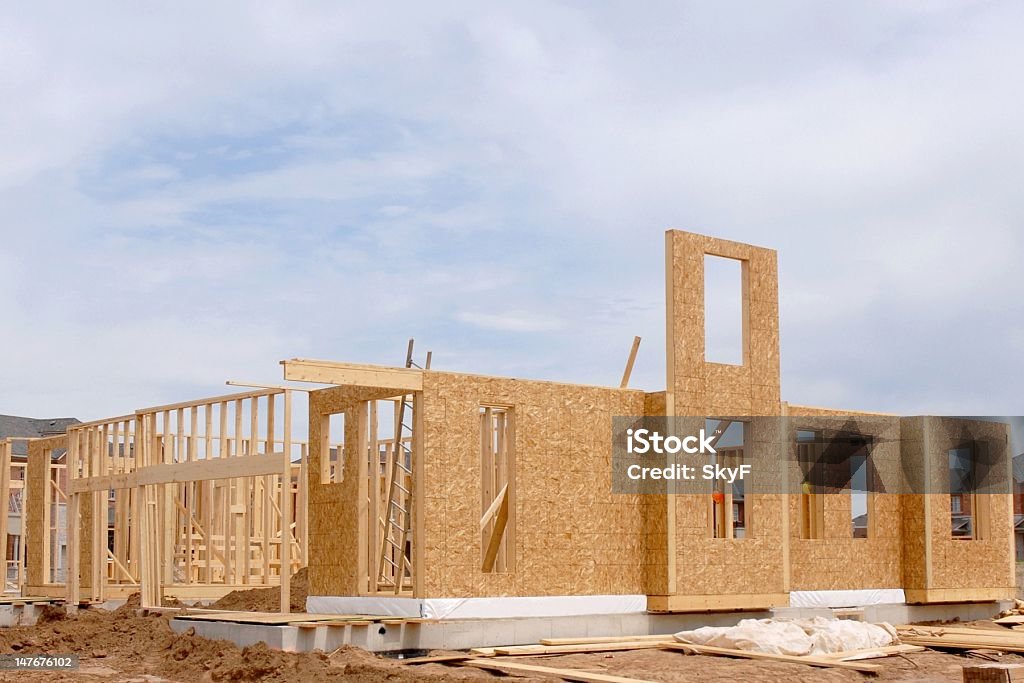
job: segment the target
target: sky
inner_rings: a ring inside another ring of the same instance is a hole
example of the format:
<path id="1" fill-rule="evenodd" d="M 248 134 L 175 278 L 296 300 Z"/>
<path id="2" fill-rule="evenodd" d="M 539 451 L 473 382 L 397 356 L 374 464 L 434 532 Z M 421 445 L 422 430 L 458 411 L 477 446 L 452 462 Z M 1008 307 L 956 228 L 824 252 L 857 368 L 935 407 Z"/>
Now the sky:
<path id="1" fill-rule="evenodd" d="M 665 388 L 664 229 L 675 227 L 779 250 L 782 398 L 794 403 L 911 414 L 1016 415 L 1023 412 L 1024 284 L 1017 267 L 1024 256 L 1024 106 L 1021 2 L 923 2 L 829 3 L 811 2 L 517 3 L 513 6 L 475 3 L 19 3 L 0 7 L 0 413 L 97 419 L 152 405 L 225 393 L 224 380 L 281 382 L 280 359 L 300 357 L 401 365 L 409 336 L 439 369 L 617 386 L 634 334 L 643 337 L 631 385 L 653 391 Z"/>

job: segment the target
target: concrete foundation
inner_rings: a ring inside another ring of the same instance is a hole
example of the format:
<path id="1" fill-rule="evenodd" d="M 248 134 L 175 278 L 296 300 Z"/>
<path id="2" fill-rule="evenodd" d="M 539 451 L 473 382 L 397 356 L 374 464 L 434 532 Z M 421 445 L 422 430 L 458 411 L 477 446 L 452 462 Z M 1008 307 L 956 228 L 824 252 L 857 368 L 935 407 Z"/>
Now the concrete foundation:
<path id="1" fill-rule="evenodd" d="M 815 616 L 852 618 L 849 610 L 781 608 L 772 611 L 686 614 L 655 614 L 641 613 L 560 617 L 456 620 L 388 625 L 381 623 L 358 626 L 343 623 L 323 624 L 306 627 L 244 624 L 225 622 L 173 619 L 170 626 L 178 633 L 192 628 L 196 634 L 207 638 L 228 640 L 242 647 L 262 642 L 273 648 L 293 652 L 320 650 L 330 652 L 344 645 L 353 645 L 375 652 L 393 652 L 439 650 L 463 650 L 480 647 L 535 644 L 542 638 L 666 634 L 708 626 L 729 626 L 749 618 L 807 618 Z M 871 622 L 907 623 L 959 619 L 963 621 L 990 618 L 1010 607 L 1008 602 L 936 605 L 876 605 L 865 607 L 858 617 Z"/>
<path id="2" fill-rule="evenodd" d="M 0 604 L 0 627 L 29 626 L 36 623 L 43 606 L 51 604 L 51 601 L 14 601 L 2 600 Z"/>

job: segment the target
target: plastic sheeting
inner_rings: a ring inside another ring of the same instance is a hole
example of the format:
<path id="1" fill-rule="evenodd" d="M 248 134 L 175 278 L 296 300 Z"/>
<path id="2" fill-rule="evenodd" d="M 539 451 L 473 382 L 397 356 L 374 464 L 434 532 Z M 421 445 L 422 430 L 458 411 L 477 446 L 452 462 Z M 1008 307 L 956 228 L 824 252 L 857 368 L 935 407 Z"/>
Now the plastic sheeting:
<path id="1" fill-rule="evenodd" d="M 732 627 L 703 627 L 693 630 L 676 633 L 673 637 L 680 642 L 717 647 L 797 656 L 826 654 L 850 650 L 879 647 L 893 644 L 897 641 L 895 629 L 889 624 L 872 624 L 859 621 L 816 617 L 812 619 L 778 620 L 765 619 L 759 620 L 747 619 Z"/>
<path id="2" fill-rule="evenodd" d="M 879 589 L 842 590 L 796 591 L 790 592 L 790 606 L 797 608 L 829 608 L 860 607 L 879 604 L 905 604 L 905 595 L 903 589 L 896 588 L 886 589 Z"/>
<path id="3" fill-rule="evenodd" d="M 606 595 L 602 596 L 565 596 L 423 599 L 387 597 L 308 596 L 306 608 L 309 613 L 382 615 L 400 617 L 422 617 L 432 619 L 470 619 L 574 616 L 609 614 L 642 613 L 646 611 L 646 595 Z"/>

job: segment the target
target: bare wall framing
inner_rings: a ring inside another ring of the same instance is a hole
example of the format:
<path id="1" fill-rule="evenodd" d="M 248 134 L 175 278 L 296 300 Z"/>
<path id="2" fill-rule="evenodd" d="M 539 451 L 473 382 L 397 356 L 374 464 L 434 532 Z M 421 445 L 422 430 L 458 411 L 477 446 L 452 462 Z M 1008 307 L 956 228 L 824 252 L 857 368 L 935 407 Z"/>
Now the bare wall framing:
<path id="1" fill-rule="evenodd" d="M 143 606 L 158 606 L 164 597 L 213 599 L 235 589 L 280 585 L 282 612 L 289 609 L 289 577 L 299 566 L 304 556 L 301 508 L 297 510 L 304 472 L 301 446 L 291 440 L 291 393 L 287 390 L 266 389 L 140 410 L 132 415 L 78 425 L 68 428 L 70 495 L 68 518 L 69 576 L 81 575 L 81 582 L 68 581 L 68 601 L 99 601 L 140 589 Z"/>

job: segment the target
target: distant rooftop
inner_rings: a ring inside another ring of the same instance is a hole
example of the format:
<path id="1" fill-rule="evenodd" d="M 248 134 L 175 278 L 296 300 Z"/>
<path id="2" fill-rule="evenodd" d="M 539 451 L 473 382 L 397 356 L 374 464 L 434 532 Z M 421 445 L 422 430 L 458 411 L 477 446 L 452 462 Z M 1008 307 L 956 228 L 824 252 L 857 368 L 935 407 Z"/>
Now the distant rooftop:
<path id="1" fill-rule="evenodd" d="M 11 437 L 36 438 L 64 434 L 68 426 L 81 422 L 76 418 L 34 418 L 4 415 L 0 415 L 0 440 Z M 13 445 L 13 454 L 18 455 L 27 455 L 27 444 L 23 441 L 15 441 Z"/>

